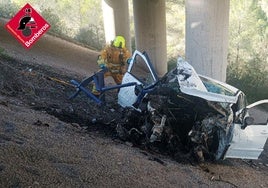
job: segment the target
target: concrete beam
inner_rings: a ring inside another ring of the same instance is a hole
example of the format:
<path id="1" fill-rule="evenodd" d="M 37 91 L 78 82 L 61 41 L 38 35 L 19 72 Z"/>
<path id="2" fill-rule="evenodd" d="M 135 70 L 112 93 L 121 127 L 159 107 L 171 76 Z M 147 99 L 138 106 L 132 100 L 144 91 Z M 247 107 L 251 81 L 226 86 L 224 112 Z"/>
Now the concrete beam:
<path id="1" fill-rule="evenodd" d="M 227 58 L 228 48 L 228 38 L 229 16 L 229 0 L 186 0 L 186 58 L 189 63 L 191 63 L 198 73 L 209 76 L 222 81 L 226 81 Z"/>
<path id="2" fill-rule="evenodd" d="M 128 1 L 126 0 L 102 0 L 102 4 L 103 14 L 104 23 L 105 37 L 106 43 L 108 43 L 115 38 L 115 36 L 119 35 L 123 36 L 126 40 L 126 46 L 131 52 L 131 44 L 130 31 L 129 12 Z"/>
<path id="3" fill-rule="evenodd" d="M 166 30 L 166 23 L 165 0 L 133 0 L 134 21 L 135 25 L 135 33 L 136 49 L 143 51 L 145 50 L 148 54 L 159 76 L 163 76 L 167 71 L 167 63 Z"/>

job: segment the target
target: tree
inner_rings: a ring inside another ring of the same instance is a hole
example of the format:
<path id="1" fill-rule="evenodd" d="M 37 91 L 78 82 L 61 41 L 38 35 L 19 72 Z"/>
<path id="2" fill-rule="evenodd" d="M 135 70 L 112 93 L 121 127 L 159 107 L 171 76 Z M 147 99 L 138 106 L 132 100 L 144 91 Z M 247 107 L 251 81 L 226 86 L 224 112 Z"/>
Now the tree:
<path id="1" fill-rule="evenodd" d="M 229 64 L 227 74 L 227 82 L 241 89 L 248 95 L 251 100 L 263 99 L 268 97 L 268 66 L 267 62 L 268 58 L 268 23 L 266 14 L 260 5 L 261 1 L 249 0 L 231 0 L 230 18 L 229 53 L 228 60 Z"/>

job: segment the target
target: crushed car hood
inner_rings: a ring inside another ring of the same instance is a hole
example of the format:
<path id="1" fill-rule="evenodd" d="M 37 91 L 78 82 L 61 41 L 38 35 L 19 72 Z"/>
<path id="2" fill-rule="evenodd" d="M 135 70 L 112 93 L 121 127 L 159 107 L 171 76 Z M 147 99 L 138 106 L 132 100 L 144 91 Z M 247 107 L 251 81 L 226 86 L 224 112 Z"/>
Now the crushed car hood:
<path id="1" fill-rule="evenodd" d="M 239 90 L 236 88 L 219 81 L 203 76 L 197 74 L 193 67 L 187 62 L 182 59 L 183 58 L 178 58 L 177 69 L 177 77 L 180 87 L 181 92 L 190 95 L 202 98 L 209 101 L 218 102 L 236 103 L 237 101 L 237 95 L 236 95 Z"/>

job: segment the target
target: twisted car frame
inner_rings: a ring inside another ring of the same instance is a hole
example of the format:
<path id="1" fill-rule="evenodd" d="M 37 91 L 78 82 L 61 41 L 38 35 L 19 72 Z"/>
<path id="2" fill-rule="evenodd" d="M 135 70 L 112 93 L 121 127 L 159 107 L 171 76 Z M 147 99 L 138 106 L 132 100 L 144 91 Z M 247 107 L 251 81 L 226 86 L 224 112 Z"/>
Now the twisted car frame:
<path id="1" fill-rule="evenodd" d="M 104 87 L 102 76 L 96 74 L 86 79 L 80 83 L 73 81 L 72 82 L 77 88 L 77 92 L 74 97 L 82 90 L 92 99 L 101 104 L 101 100 L 92 95 L 86 87 L 91 81 L 95 82 L 97 88 L 101 93 L 111 89 L 120 89 L 118 93 L 118 104 L 125 109 L 124 118 L 118 122 L 116 129 L 119 137 L 124 140 L 130 140 L 134 143 L 143 144 L 150 147 L 151 146 L 159 145 L 167 151 L 174 155 L 179 154 L 183 151 L 190 152 L 200 161 L 208 159 L 216 160 L 230 158 L 258 159 L 263 150 L 266 141 L 268 136 L 268 113 L 261 109 L 257 119 L 263 119 L 257 121 L 249 111 L 254 108 L 268 103 L 267 99 L 248 105 L 245 94 L 237 88 L 211 78 L 197 74 L 193 67 L 181 57 L 178 58 L 176 67 L 160 78 L 157 75 L 146 52 L 135 51 L 129 62 L 128 69 L 123 78 L 122 84 L 112 87 Z"/>

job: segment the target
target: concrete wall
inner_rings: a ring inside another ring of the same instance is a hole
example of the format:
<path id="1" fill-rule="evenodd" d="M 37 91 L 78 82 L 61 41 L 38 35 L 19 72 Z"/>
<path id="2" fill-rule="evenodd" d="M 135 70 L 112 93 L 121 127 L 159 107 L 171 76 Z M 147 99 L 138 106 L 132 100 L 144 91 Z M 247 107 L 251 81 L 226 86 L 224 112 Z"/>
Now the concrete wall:
<path id="1" fill-rule="evenodd" d="M 229 12 L 229 0 L 186 0 L 186 58 L 188 62 L 192 64 L 198 73 L 209 76 L 218 80 L 225 81 L 226 77 L 227 60 L 228 40 Z"/>
<path id="2" fill-rule="evenodd" d="M 126 41 L 126 46 L 131 52 L 131 43 L 130 32 L 129 13 L 128 0 L 102 0 L 102 4 L 103 14 L 104 23 L 105 35 L 106 43 L 110 43 L 110 41 L 114 39 L 116 35 L 121 35 L 125 37 Z"/>
<path id="3" fill-rule="evenodd" d="M 135 25 L 135 31 L 136 49 L 143 51 L 145 50 L 148 54 L 159 76 L 163 76 L 167 71 L 167 63 L 166 30 L 166 13 L 165 0 L 133 0 L 134 21 Z"/>

